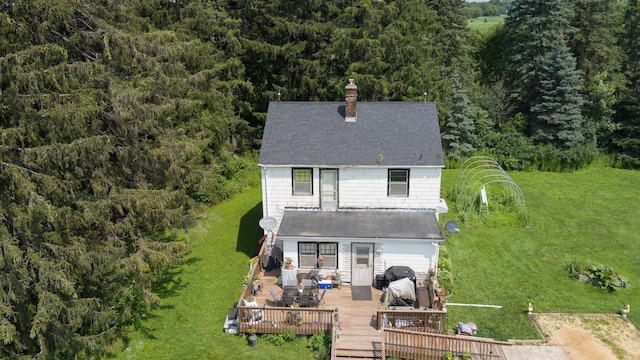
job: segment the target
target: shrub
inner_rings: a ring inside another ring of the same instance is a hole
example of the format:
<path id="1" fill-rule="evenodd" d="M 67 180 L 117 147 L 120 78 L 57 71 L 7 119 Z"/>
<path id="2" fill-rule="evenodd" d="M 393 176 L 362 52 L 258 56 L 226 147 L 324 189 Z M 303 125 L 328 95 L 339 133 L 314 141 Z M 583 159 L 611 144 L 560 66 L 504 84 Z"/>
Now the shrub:
<path id="1" fill-rule="evenodd" d="M 448 294 L 453 294 L 453 280 L 452 282 L 453 277 L 450 271 L 442 269 L 440 269 L 438 273 L 438 284 L 443 287 Z"/>
<path id="2" fill-rule="evenodd" d="M 569 269 L 573 277 L 584 279 L 587 282 L 602 289 L 605 289 L 611 292 L 615 291 L 619 288 L 624 288 L 628 286 L 628 279 L 614 272 L 613 269 L 608 266 L 601 264 L 593 264 L 589 263 L 585 264 L 580 262 L 572 262 Z"/>
<path id="3" fill-rule="evenodd" d="M 329 359 L 330 355 L 331 347 L 331 336 L 327 334 L 321 333 L 317 333 L 307 338 L 307 348 L 314 352 L 314 359 L 319 360 Z"/>
<path id="4" fill-rule="evenodd" d="M 294 331 L 292 330 L 286 330 L 281 333 L 275 334 L 264 334 L 262 337 L 267 341 L 274 345 L 279 346 L 296 339 L 296 335 Z"/>

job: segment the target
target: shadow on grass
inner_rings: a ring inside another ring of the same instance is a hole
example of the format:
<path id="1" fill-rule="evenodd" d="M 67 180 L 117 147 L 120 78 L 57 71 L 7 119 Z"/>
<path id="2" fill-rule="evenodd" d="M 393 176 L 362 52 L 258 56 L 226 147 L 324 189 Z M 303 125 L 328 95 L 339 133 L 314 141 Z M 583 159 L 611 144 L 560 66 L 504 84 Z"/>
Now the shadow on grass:
<path id="1" fill-rule="evenodd" d="M 184 272 L 184 267 L 193 265 L 201 260 L 195 257 L 190 257 L 180 265 L 167 270 L 153 285 L 152 288 L 153 293 L 157 294 L 161 298 L 167 298 L 177 296 L 179 292 L 189 285 L 188 283 L 184 283 L 180 275 Z"/>
<path id="2" fill-rule="evenodd" d="M 152 285 L 152 292 L 162 299 L 178 296 L 180 292 L 186 288 L 189 284 L 188 282 L 183 282 L 181 275 L 185 266 L 193 265 L 201 260 L 199 258 L 191 257 L 180 265 L 169 269 Z M 151 340 L 158 339 L 153 333 L 153 329 L 144 325 L 146 321 L 160 316 L 154 314 L 159 310 L 166 310 L 175 309 L 174 305 L 157 304 L 147 309 L 140 324 L 136 329 L 145 338 Z M 129 344 L 130 339 L 125 336 L 122 340 L 126 348 Z"/>
<path id="3" fill-rule="evenodd" d="M 236 251 L 244 253 L 250 258 L 258 254 L 260 246 L 259 242 L 263 234 L 262 230 L 259 226 L 259 222 L 262 217 L 262 203 L 260 202 L 242 216 L 239 226 L 237 240 Z"/>

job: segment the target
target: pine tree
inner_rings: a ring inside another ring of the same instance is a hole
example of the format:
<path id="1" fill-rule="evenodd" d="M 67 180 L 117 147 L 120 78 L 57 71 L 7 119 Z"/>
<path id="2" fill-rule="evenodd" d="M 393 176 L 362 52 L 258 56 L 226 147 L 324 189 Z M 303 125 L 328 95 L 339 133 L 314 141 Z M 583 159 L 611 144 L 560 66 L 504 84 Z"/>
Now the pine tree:
<path id="1" fill-rule="evenodd" d="M 624 71 L 630 84 L 630 89 L 637 89 L 640 85 L 640 3 L 636 0 L 629 0 L 627 3 L 624 15 L 624 19 L 623 32 L 620 41 L 623 52 L 624 51 L 626 58 L 624 62 Z"/>
<path id="2" fill-rule="evenodd" d="M 585 120 L 586 134 L 593 133 L 600 147 L 605 148 L 610 141 L 614 111 L 613 106 L 616 101 L 616 93 L 625 88 L 625 79 L 621 70 L 623 54 L 621 49 L 617 42 L 617 38 L 622 27 L 622 19 L 617 0 L 574 0 L 573 7 L 576 15 L 572 23 L 576 31 L 568 42 L 577 61 L 577 68 L 582 71 L 585 80 L 582 89 L 585 99 L 583 110 Z"/>
<path id="3" fill-rule="evenodd" d="M 624 71 L 628 81 L 628 89 L 621 97 L 621 101 L 617 104 L 614 118 L 618 128 L 613 137 L 614 150 L 618 153 L 620 158 L 625 166 L 633 168 L 640 168 L 640 45 L 640 3 L 636 0 L 628 0 L 624 16 L 624 30 L 620 40 L 621 45 L 626 57 L 624 65 Z"/>
<path id="4" fill-rule="evenodd" d="M 446 55 L 436 56 L 435 48 L 442 45 L 431 36 L 438 21 L 435 11 L 427 8 L 425 0 L 404 0 L 385 2 L 372 0 L 355 2 L 347 1 L 332 2 L 312 1 L 305 2 L 252 0 L 236 2 L 232 13 L 235 18 L 241 21 L 241 38 L 246 50 L 242 58 L 249 78 L 256 88 L 255 93 L 262 95 L 256 101 L 262 111 L 266 110 L 267 101 L 276 99 L 279 91 L 283 100 L 340 100 L 344 98 L 344 86 L 347 78 L 355 78 L 359 86 L 359 100 L 413 100 L 422 99 L 426 88 L 429 95 L 448 102 L 450 92 L 441 91 L 449 86 L 442 76 L 444 66 L 442 60 Z"/>
<path id="5" fill-rule="evenodd" d="M 623 54 L 616 41 L 619 35 L 619 30 L 622 26 L 622 21 L 616 0 L 573 0 L 573 7 L 575 15 L 571 23 L 575 30 L 568 42 L 571 49 L 577 61 L 577 68 L 582 71 L 585 81 L 585 93 L 596 87 L 598 82 L 598 75 L 607 74 L 608 80 L 616 90 L 624 87 L 624 80 L 621 71 L 622 58 Z"/>
<path id="6" fill-rule="evenodd" d="M 512 6 L 504 25 L 507 33 L 508 48 L 507 53 L 508 58 L 507 75 L 520 112 L 527 114 L 531 103 L 539 101 L 541 95 L 538 90 L 540 78 L 538 72 L 541 64 L 549 54 L 554 51 L 559 36 L 570 36 L 573 31 L 570 22 L 574 15 L 568 3 L 562 0 L 539 1 L 535 0 L 514 0 Z"/>
<path id="7" fill-rule="evenodd" d="M 125 3 L 112 7 L 69 0 L 17 1 L 0 14 L 0 147 L 0 246 L 2 257 L 0 314 L 1 357 L 60 359 L 99 353 L 125 327 L 138 325 L 147 307 L 158 300 L 151 286 L 167 268 L 181 262 L 189 246 L 178 235 L 192 222 L 190 212 L 196 200 L 209 203 L 225 197 L 226 161 L 234 151 L 233 134 L 250 129 L 238 117 L 251 88 L 243 79 L 243 64 L 231 56 L 235 42 L 231 23 L 221 10 L 197 1 L 176 9 L 168 1 L 159 8 L 142 2 Z M 208 28 L 225 41 L 202 41 L 197 14 L 214 12 L 219 16 L 206 19 Z M 189 25 L 171 30 L 177 20 Z"/>
<path id="8" fill-rule="evenodd" d="M 538 76 L 538 86 L 539 98 L 532 102 L 530 125 L 533 139 L 539 143 L 546 144 L 551 144 L 558 149 L 568 149 L 580 145 L 584 139 L 581 129 L 583 121 L 581 110 L 583 100 L 580 90 L 582 79 L 580 72 L 576 68 L 576 63 L 562 36 L 556 42 L 556 48 L 544 58 L 536 72 Z"/>
<path id="9" fill-rule="evenodd" d="M 615 119 L 617 121 L 619 128 L 614 134 L 613 141 L 614 149 L 617 153 L 623 165 L 630 168 L 640 169 L 640 88 L 630 90 L 626 93 L 624 98 L 617 105 Z"/>
<path id="10" fill-rule="evenodd" d="M 462 159 L 472 154 L 475 150 L 473 145 L 476 140 L 474 132 L 475 128 L 473 121 L 470 116 L 470 103 L 468 97 L 461 84 L 457 73 L 454 73 L 452 81 L 453 84 L 452 107 L 450 114 L 445 120 L 445 124 L 442 133 L 443 149 L 447 157 L 454 159 Z"/>

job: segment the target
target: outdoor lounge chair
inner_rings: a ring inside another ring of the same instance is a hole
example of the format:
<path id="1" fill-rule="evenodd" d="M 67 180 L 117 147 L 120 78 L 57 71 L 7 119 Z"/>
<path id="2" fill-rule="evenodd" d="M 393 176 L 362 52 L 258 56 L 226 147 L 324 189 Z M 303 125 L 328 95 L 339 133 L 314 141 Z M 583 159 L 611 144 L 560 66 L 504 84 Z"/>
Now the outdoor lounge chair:
<path id="1" fill-rule="evenodd" d="M 269 289 L 269 291 L 272 296 L 274 304 L 274 306 L 284 306 L 284 302 L 283 301 L 282 296 L 277 294 L 271 286 Z"/>

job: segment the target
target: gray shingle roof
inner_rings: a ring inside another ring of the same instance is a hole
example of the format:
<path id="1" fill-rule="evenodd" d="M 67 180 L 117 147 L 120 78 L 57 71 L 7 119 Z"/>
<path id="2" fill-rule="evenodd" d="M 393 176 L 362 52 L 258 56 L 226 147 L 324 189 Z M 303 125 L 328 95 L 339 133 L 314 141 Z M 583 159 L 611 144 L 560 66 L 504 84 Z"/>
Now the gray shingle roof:
<path id="1" fill-rule="evenodd" d="M 434 213 L 426 211 L 319 211 L 297 210 L 285 210 L 282 222 L 278 230 L 278 237 L 312 237 L 394 239 L 419 239 L 435 241 L 440 241 L 444 240 Z"/>
<path id="2" fill-rule="evenodd" d="M 444 163 L 436 105 L 432 102 L 357 102 L 357 122 L 344 122 L 344 102 L 270 102 L 262 142 L 259 164 L 264 165 L 355 166 L 376 166 L 381 153 L 383 157 L 382 166 L 434 166 L 443 167 Z"/>

